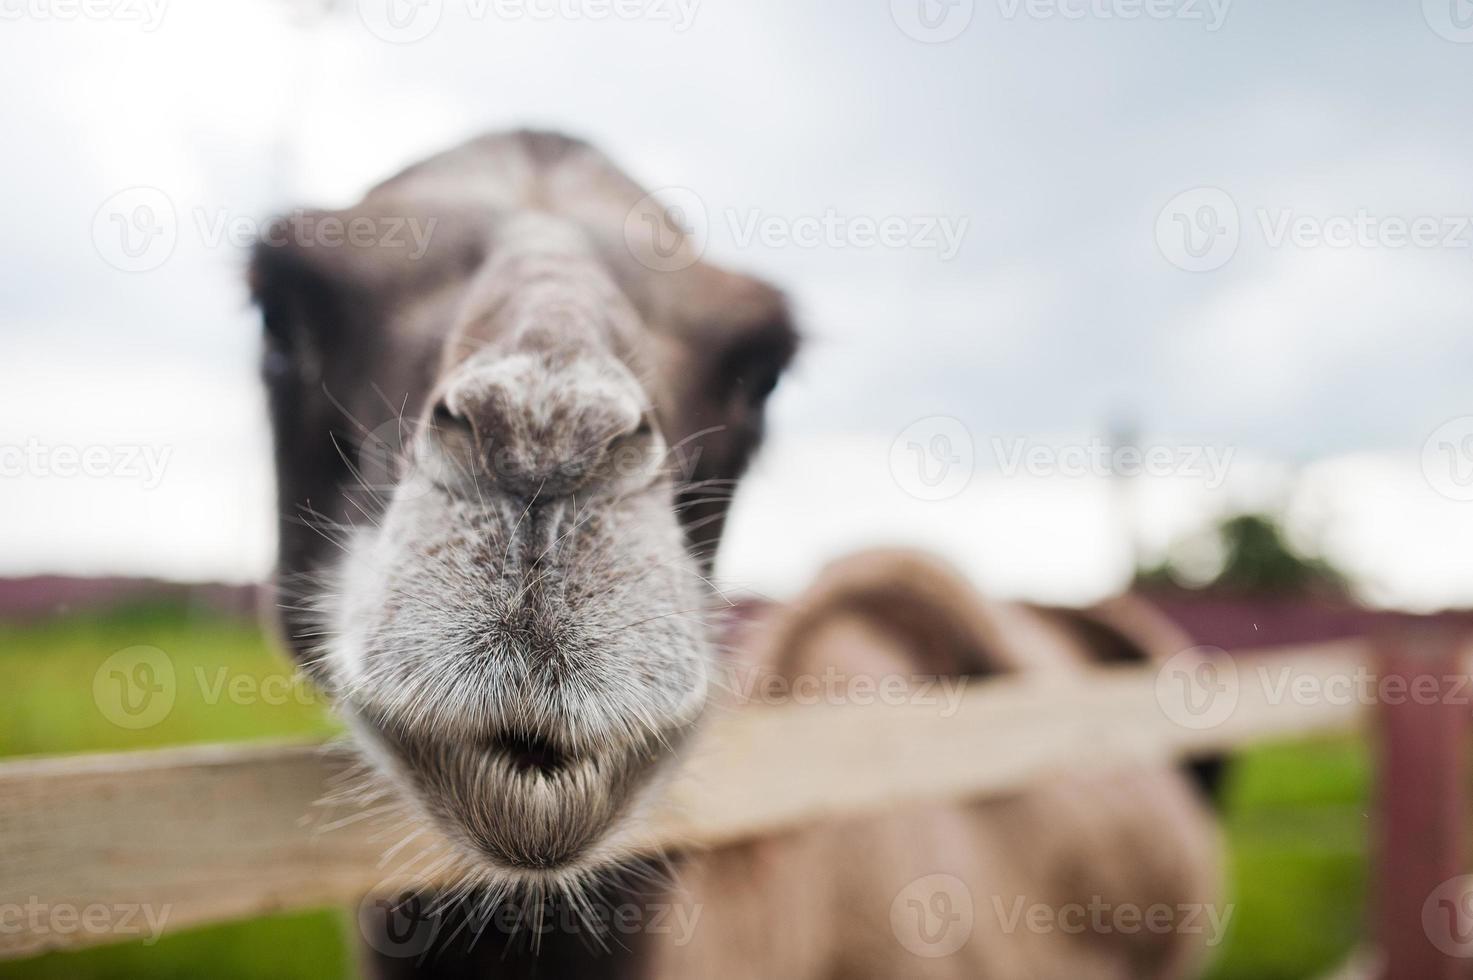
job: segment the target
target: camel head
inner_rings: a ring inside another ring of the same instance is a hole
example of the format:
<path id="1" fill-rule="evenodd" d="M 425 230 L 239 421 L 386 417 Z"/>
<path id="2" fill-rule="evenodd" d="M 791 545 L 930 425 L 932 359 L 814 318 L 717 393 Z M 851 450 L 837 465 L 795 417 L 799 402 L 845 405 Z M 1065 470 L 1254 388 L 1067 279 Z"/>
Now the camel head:
<path id="1" fill-rule="evenodd" d="M 710 565 L 732 489 L 761 435 L 763 404 L 797 343 L 782 298 L 766 284 L 702 263 L 672 216 L 587 145 L 544 133 L 485 137 L 408 169 L 342 212 L 297 212 L 272 225 L 255 251 L 251 283 L 266 324 L 265 374 L 275 439 L 281 533 L 278 583 L 286 641 L 306 670 L 328 690 L 373 769 L 475 869 L 502 882 L 560 883 L 624 862 L 641 815 L 703 712 L 712 658 Z M 334 245 L 322 230 L 340 225 L 345 233 Z"/>

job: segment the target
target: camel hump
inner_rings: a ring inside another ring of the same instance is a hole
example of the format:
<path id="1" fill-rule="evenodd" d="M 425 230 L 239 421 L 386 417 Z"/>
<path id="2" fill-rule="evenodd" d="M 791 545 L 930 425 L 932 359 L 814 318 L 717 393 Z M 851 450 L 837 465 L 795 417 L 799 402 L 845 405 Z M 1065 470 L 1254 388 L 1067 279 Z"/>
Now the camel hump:
<path id="1" fill-rule="evenodd" d="M 908 549 L 877 549 L 857 553 L 829 564 L 798 599 L 776 612 L 765 630 L 755 631 L 763 646 L 754 655 L 768 666 L 786 674 L 833 667 L 867 670 L 881 665 L 922 674 L 969 676 L 1075 672 L 1101 659 L 1080 634 L 1057 615 L 1026 604 L 994 600 L 982 594 L 955 568 L 935 556 Z"/>

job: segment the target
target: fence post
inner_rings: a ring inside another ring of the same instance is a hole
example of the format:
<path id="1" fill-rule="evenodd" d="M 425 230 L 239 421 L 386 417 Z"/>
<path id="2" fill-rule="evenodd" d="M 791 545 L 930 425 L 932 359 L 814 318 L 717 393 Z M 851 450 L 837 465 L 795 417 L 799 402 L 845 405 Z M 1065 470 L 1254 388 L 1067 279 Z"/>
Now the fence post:
<path id="1" fill-rule="evenodd" d="M 1451 980 L 1467 976 L 1468 957 L 1473 954 L 1473 879 L 1455 881 L 1470 870 L 1463 863 L 1466 808 L 1466 746 L 1470 695 L 1455 678 L 1467 673 L 1460 633 L 1438 629 L 1403 629 L 1377 637 L 1378 698 L 1376 814 L 1372 904 L 1376 936 L 1384 962 L 1383 980 Z"/>

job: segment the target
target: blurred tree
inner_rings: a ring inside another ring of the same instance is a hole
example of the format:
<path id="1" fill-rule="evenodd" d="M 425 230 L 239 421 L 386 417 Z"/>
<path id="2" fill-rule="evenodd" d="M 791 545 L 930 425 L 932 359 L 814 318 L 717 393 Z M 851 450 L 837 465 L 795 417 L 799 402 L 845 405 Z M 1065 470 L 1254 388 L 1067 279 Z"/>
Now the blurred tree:
<path id="1" fill-rule="evenodd" d="M 1348 598 L 1351 592 L 1348 577 L 1326 559 L 1301 555 L 1289 543 L 1279 522 L 1272 515 L 1248 513 L 1225 518 L 1214 530 L 1222 561 L 1216 573 L 1204 581 L 1199 576 L 1183 571 L 1178 557 L 1170 555 L 1159 564 L 1138 569 L 1135 578 L 1135 586 L 1142 589 L 1181 588 L 1245 595 Z"/>

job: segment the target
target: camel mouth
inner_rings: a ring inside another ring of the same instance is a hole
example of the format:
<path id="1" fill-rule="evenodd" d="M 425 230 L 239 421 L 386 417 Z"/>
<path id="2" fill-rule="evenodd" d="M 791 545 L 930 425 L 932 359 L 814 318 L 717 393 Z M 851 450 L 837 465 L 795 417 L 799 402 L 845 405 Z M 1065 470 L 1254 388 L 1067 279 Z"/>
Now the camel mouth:
<path id="1" fill-rule="evenodd" d="M 685 722 L 638 737 L 572 745 L 523 728 L 509 727 L 476 739 L 448 739 L 417 733 L 355 711 L 353 720 L 361 738 L 378 747 L 381 767 L 392 774 L 406 797 L 473 865 L 498 871 L 505 879 L 544 882 L 563 874 L 577 875 L 616 863 L 629 855 L 621 848 L 625 829 L 634 823 L 663 771 L 674 766 L 694 722 Z"/>
<path id="2" fill-rule="evenodd" d="M 506 759 L 514 771 L 522 773 L 549 775 L 565 770 L 574 759 L 573 755 L 547 738 L 523 730 L 512 730 L 500 734 L 491 741 L 490 750 Z"/>
<path id="3" fill-rule="evenodd" d="M 599 863 L 597 858 L 637 807 L 641 792 L 668 757 L 650 741 L 575 751 L 526 731 L 512 730 L 493 738 L 485 753 L 485 767 L 464 785 L 467 796 L 481 800 L 480 806 L 451 813 L 456 832 L 466 838 L 480 857 L 514 873 L 549 874 Z"/>

